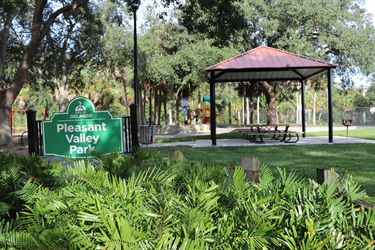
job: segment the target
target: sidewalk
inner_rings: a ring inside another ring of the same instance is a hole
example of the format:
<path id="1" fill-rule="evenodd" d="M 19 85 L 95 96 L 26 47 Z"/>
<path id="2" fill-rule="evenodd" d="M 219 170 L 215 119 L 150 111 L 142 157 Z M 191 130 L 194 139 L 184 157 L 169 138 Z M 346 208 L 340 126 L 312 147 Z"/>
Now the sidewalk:
<path id="1" fill-rule="evenodd" d="M 233 146 L 279 146 L 298 145 L 321 144 L 343 144 L 360 143 L 375 144 L 375 140 L 370 140 L 354 138 L 350 138 L 334 136 L 333 139 L 333 143 L 328 143 L 328 136 L 319 136 L 317 137 L 312 137 L 300 138 L 297 143 L 285 143 L 270 139 L 264 139 L 265 143 L 253 143 L 246 139 L 218 139 L 216 146 L 220 147 Z M 185 146 L 189 146 L 194 148 L 207 147 L 212 147 L 212 143 L 211 140 L 198 140 L 194 141 L 184 142 L 162 143 L 158 143 L 142 145 L 142 147 L 162 147 Z"/>
<path id="2" fill-rule="evenodd" d="M 246 139 L 217 139 L 216 146 L 220 147 L 229 146 L 278 146 L 297 145 L 320 144 L 339 144 L 358 143 L 362 143 L 375 144 L 375 140 L 370 140 L 354 138 L 350 138 L 350 131 L 349 134 L 349 138 L 337 136 L 333 136 L 333 143 L 328 143 L 328 136 L 307 137 L 305 138 L 300 137 L 298 143 L 280 143 L 278 140 L 264 139 L 265 143 L 253 143 Z M 208 139 L 206 140 L 199 140 L 186 142 L 158 143 L 142 145 L 142 147 L 162 147 L 185 146 L 189 146 L 194 148 L 205 147 L 212 147 L 212 142 Z M 202 135 L 210 135 L 210 132 L 190 134 L 184 134 L 182 133 L 170 135 L 156 135 L 156 138 L 177 138 L 189 136 Z M 308 127 L 306 131 L 308 132 L 317 131 L 328 131 L 328 128 L 324 126 L 320 127 L 316 126 L 317 127 Z M 217 128 L 217 134 L 230 132 L 236 128 Z M 301 131 L 301 126 L 294 126 L 290 129 L 296 131 Z M 339 127 L 334 127 L 334 130 L 346 130 L 346 127 L 342 126 L 337 126 Z M 353 126 L 349 128 L 349 131 L 357 128 Z"/>

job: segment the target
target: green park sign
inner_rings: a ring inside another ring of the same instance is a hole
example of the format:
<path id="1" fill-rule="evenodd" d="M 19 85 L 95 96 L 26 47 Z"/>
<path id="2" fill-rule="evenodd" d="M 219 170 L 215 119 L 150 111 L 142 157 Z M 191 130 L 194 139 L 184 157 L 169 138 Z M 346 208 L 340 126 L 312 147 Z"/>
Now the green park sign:
<path id="1" fill-rule="evenodd" d="M 70 102 L 65 113 L 54 113 L 50 121 L 42 121 L 43 145 L 43 151 L 44 155 L 78 158 L 92 157 L 90 151 L 95 150 L 103 154 L 108 154 L 114 151 L 123 152 L 124 142 L 122 117 L 114 118 L 109 111 L 96 111 L 94 105 L 91 100 L 83 97 L 77 97 Z"/>

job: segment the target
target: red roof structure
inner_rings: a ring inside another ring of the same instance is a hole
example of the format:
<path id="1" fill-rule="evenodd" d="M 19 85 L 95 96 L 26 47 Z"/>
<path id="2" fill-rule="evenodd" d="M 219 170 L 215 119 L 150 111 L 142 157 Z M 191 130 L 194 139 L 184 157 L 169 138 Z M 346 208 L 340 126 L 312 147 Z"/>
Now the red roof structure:
<path id="1" fill-rule="evenodd" d="M 205 70 L 210 84 L 210 106 L 211 110 L 216 110 L 215 97 L 215 82 L 222 82 L 257 81 L 283 81 L 288 80 L 301 81 L 302 110 L 304 110 L 304 90 L 305 80 L 312 77 L 326 72 L 328 80 L 328 109 L 329 113 L 328 122 L 329 142 L 333 142 L 333 119 L 332 112 L 333 108 L 332 101 L 332 82 L 331 69 L 336 68 L 336 65 L 304 56 L 265 46 L 260 46 L 235 57 L 226 60 L 206 68 Z M 211 112 L 211 135 L 212 145 L 216 145 L 216 119 L 215 112 Z M 303 137 L 305 137 L 306 130 L 305 123 L 305 115 L 302 111 L 302 127 Z"/>
<path id="2" fill-rule="evenodd" d="M 320 74 L 326 71 L 330 68 L 335 68 L 336 65 L 296 54 L 273 48 L 266 46 L 260 46 L 235 57 L 226 60 L 206 68 L 205 70 L 208 74 L 213 71 L 215 72 L 215 82 L 244 81 L 252 81 L 267 80 L 271 81 L 286 80 L 297 80 L 306 79 Z"/>

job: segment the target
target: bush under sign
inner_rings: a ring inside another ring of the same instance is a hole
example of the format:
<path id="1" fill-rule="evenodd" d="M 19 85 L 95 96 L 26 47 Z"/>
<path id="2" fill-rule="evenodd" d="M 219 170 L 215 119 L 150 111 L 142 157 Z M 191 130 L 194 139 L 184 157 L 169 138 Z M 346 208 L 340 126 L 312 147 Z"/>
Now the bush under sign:
<path id="1" fill-rule="evenodd" d="M 43 141 L 43 151 L 44 155 L 48 155 L 77 158 L 82 158 L 91 157 L 91 151 L 95 150 L 103 154 L 108 154 L 115 151 L 123 152 L 124 143 L 122 117 L 114 118 L 109 111 L 96 111 L 94 105 L 91 100 L 83 97 L 77 97 L 70 102 L 65 113 L 54 113 L 50 121 L 42 121 Z"/>

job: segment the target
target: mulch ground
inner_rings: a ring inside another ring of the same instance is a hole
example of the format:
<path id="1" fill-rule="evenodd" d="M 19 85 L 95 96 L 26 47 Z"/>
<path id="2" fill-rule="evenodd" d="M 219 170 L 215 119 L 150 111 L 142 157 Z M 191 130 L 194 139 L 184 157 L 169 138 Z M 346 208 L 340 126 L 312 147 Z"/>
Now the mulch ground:
<path id="1" fill-rule="evenodd" d="M 20 138 L 19 136 L 14 136 L 13 139 L 12 143 L 6 146 L 0 146 L 0 152 L 5 152 L 18 153 L 26 155 L 28 154 L 28 148 L 27 141 L 25 142 L 21 145 Z"/>

